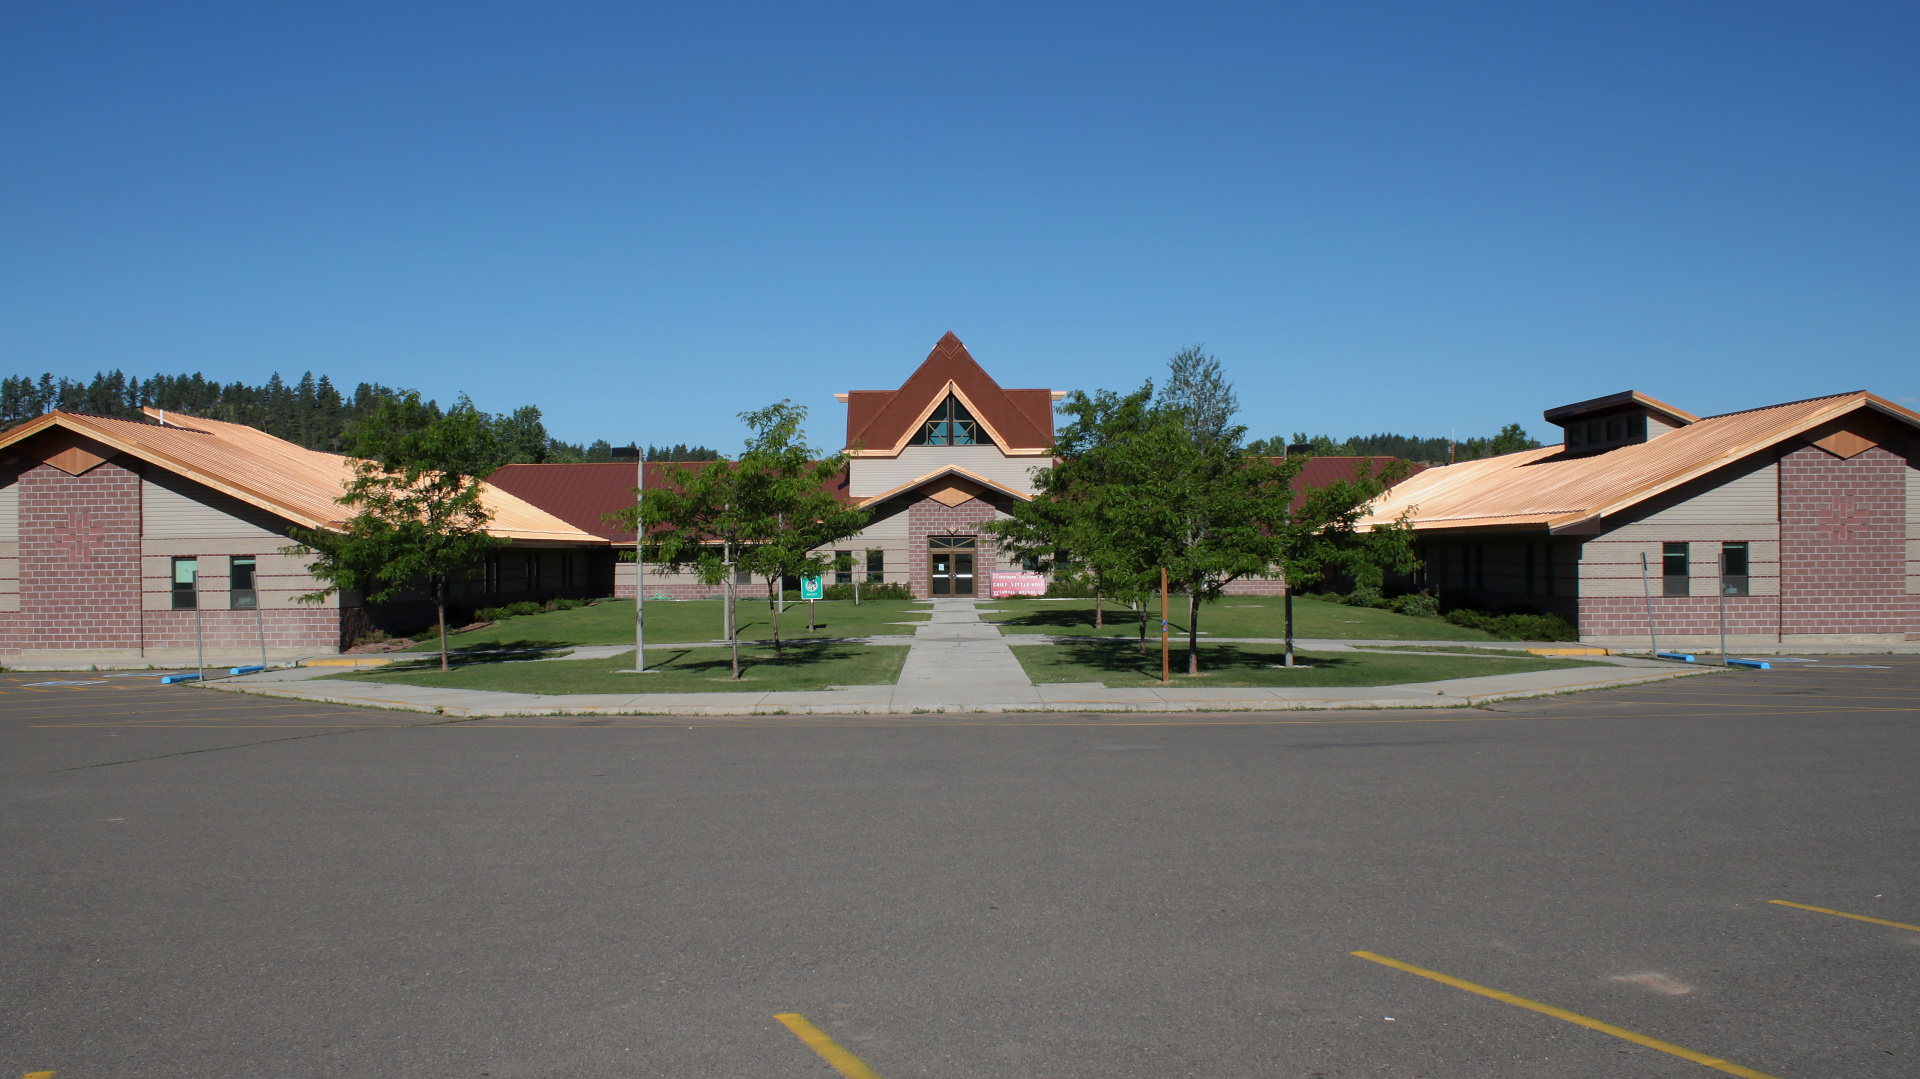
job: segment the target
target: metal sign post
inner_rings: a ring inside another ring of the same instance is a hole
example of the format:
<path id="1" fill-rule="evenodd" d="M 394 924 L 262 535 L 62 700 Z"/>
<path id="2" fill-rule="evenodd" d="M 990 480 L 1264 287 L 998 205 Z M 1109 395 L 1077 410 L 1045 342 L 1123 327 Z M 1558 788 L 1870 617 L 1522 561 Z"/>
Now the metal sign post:
<path id="1" fill-rule="evenodd" d="M 204 683 L 205 679 L 204 651 L 201 613 L 202 597 L 199 582 L 199 557 L 194 559 L 193 580 L 196 635 L 196 652 L 199 680 Z"/>
<path id="2" fill-rule="evenodd" d="M 823 595 L 823 576 L 802 576 L 801 581 L 801 596 L 809 603 L 809 632 L 815 631 L 815 614 L 814 601 L 821 599 Z"/>
<path id="3" fill-rule="evenodd" d="M 1647 621 L 1650 639 L 1650 654 L 1657 656 L 1659 651 L 1657 644 L 1653 610 L 1651 600 L 1648 561 L 1644 551 L 1641 555 L 1643 584 L 1647 616 Z"/>
<path id="4" fill-rule="evenodd" d="M 261 665 L 263 669 L 267 666 L 267 655 L 264 631 L 264 618 L 261 610 L 263 599 L 262 590 L 260 586 L 259 564 L 257 558 L 250 572 L 250 583 L 254 596 L 253 605 L 256 612 L 256 620 L 260 647 Z"/>
<path id="5" fill-rule="evenodd" d="M 1718 591 L 1719 597 L 1720 652 L 1723 666 L 1728 666 L 1726 618 L 1726 596 L 1727 592 L 1726 573 L 1726 554 L 1724 548 L 1721 553 L 1719 570 L 1720 576 Z"/>

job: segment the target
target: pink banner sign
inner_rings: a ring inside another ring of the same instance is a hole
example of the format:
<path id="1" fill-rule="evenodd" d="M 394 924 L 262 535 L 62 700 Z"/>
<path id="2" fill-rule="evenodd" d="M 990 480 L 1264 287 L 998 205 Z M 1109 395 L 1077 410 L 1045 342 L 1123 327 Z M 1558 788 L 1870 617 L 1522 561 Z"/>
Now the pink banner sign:
<path id="1" fill-rule="evenodd" d="M 1046 582 L 1044 576 L 1038 573 L 1019 571 L 996 571 L 991 574 L 991 588 L 993 597 L 1020 595 L 1040 596 L 1045 594 Z"/>

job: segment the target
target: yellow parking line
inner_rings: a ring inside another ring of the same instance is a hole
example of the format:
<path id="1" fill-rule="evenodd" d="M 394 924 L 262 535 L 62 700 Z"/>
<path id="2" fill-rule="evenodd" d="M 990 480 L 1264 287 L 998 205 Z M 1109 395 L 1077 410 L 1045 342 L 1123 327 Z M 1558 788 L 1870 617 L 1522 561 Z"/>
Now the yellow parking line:
<path id="1" fill-rule="evenodd" d="M 786 1026 L 846 1079 L 881 1079 L 878 1075 L 860 1060 L 841 1046 L 798 1013 L 781 1013 L 773 1017 Z"/>
<path id="2" fill-rule="evenodd" d="M 57 1075 L 57 1071 L 47 1070 L 41 1071 L 32 1071 L 24 1073 L 23 1079 L 53 1079 Z"/>
<path id="3" fill-rule="evenodd" d="M 1778 1079 L 1773 1076 L 1575 1013 L 1513 995 L 1367 951 L 1354 951 L 1352 955 L 1499 1001 L 1554 1017 L 1730 1074 L 1751 1079 Z"/>
<path id="4" fill-rule="evenodd" d="M 1913 931 L 1920 932 L 1920 925 L 1914 925 L 1820 907 L 1782 900 L 1771 900 L 1770 903 L 1882 925 Z"/>

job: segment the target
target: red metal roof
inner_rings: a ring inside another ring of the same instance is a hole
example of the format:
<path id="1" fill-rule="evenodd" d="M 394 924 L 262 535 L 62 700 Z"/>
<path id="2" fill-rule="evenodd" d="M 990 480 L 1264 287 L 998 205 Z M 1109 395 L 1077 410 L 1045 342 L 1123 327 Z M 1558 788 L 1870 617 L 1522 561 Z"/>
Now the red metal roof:
<path id="1" fill-rule="evenodd" d="M 942 401 L 950 388 L 965 400 L 973 417 L 982 423 L 1005 451 L 1036 453 L 1050 447 L 1053 441 L 1053 397 L 1048 389 L 1003 389 L 979 366 L 955 334 L 948 332 L 938 341 L 926 359 L 897 391 L 852 391 L 847 395 L 848 415 L 847 449 L 859 445 L 864 454 L 897 455 L 929 412 Z"/>
<path id="2" fill-rule="evenodd" d="M 1296 479 L 1296 486 L 1302 492 L 1294 501 L 1293 508 L 1297 510 L 1305 504 L 1307 490 L 1322 488 L 1336 481 L 1356 479 L 1363 465 L 1370 475 L 1377 477 L 1385 468 L 1400 459 L 1388 456 L 1365 457 L 1351 456 L 1315 456 L 1306 461 Z M 1418 463 L 1409 463 L 1408 478 L 1425 470 L 1428 466 Z M 1276 465 L 1284 458 L 1273 458 Z"/>
<path id="3" fill-rule="evenodd" d="M 637 470 L 634 462 L 609 462 L 512 464 L 501 467 L 488 477 L 488 483 L 578 528 L 616 543 L 632 543 L 634 532 L 617 530 L 605 520 L 605 514 L 634 506 Z M 646 488 L 656 491 L 665 487 L 667 462 L 648 462 Z M 843 470 L 837 479 L 822 486 L 846 504 L 855 501 L 849 496 L 847 473 Z M 697 471 L 709 462 L 683 462 L 680 466 Z"/>

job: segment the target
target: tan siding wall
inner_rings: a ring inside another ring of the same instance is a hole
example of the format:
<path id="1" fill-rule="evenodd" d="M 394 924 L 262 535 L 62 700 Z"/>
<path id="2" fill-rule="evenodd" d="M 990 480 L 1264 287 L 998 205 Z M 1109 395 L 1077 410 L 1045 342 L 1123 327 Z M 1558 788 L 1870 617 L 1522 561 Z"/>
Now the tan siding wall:
<path id="1" fill-rule="evenodd" d="M 0 542 L 18 543 L 19 535 L 19 487 L 17 483 L 11 483 L 0 489 Z"/>
<path id="2" fill-rule="evenodd" d="M 1619 539 L 1610 536 L 1585 543 L 1580 564 L 1580 594 L 1585 597 L 1642 597 L 1641 556 L 1645 554 L 1653 596 L 1662 595 L 1662 545 L 1665 541 L 1690 543 L 1690 593 L 1697 596 L 1716 596 L 1720 543 L 1749 541 L 1750 576 L 1749 595 L 1777 596 L 1779 592 L 1779 548 L 1777 524 L 1677 525 L 1661 530 L 1657 538 Z"/>
<path id="3" fill-rule="evenodd" d="M 890 500 L 876 509 L 876 515 L 862 532 L 848 539 L 821 549 L 818 553 L 831 557 L 832 550 L 849 550 L 855 553 L 855 572 L 859 581 L 866 582 L 864 552 L 872 548 L 884 551 L 884 579 L 886 583 L 909 584 L 910 554 L 908 543 L 908 504 L 897 500 Z"/>
<path id="4" fill-rule="evenodd" d="M 1730 474 L 1723 472 L 1691 482 L 1649 501 L 1644 507 L 1631 511 L 1629 522 L 1609 530 L 1608 538 L 1641 538 L 1675 525 L 1750 523 L 1773 523 L 1778 521 L 1778 465 L 1770 461 Z"/>
<path id="5" fill-rule="evenodd" d="M 1647 418 L 1647 431 L 1649 439 L 1679 429 L 1660 418 L 1649 414 Z"/>
<path id="6" fill-rule="evenodd" d="M 149 539 L 185 539 L 205 537 L 255 537 L 274 539 L 284 536 L 284 523 L 271 514 L 216 491 L 177 477 L 163 473 L 142 480 L 142 535 Z"/>
<path id="7" fill-rule="evenodd" d="M 906 447 L 897 458 L 854 458 L 850 463 L 849 492 L 853 497 L 864 498 L 881 494 L 952 464 L 1025 494 L 1032 492 L 1032 470 L 1050 464 L 1049 459 L 1042 457 L 1006 457 L 995 445 L 948 447 Z"/>
<path id="8" fill-rule="evenodd" d="M 198 558 L 202 600 L 207 610 L 229 609 L 230 556 L 251 555 L 256 557 L 256 578 L 262 610 L 296 609 L 311 606 L 297 602 L 297 596 L 315 591 L 320 587 L 307 568 L 305 557 L 278 554 L 276 546 L 243 537 L 222 539 L 142 541 L 142 610 L 155 611 L 172 610 L 171 585 L 172 556 L 193 556 Z M 340 596 L 335 592 L 317 609 L 338 609 Z"/>

